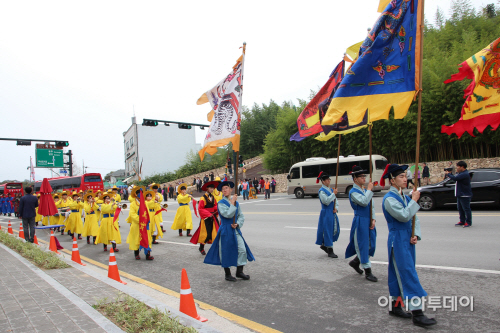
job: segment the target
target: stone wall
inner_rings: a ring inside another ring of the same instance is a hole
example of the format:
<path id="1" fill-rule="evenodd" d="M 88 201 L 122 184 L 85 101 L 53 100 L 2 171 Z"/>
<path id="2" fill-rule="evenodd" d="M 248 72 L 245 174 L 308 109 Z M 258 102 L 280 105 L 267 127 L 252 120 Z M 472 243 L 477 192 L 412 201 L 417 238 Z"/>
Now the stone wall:
<path id="1" fill-rule="evenodd" d="M 469 170 L 481 168 L 500 168 L 500 157 L 493 158 L 473 159 L 468 159 L 464 160 L 467 164 L 467 169 Z M 449 168 L 449 161 L 442 161 L 438 162 L 428 162 L 427 165 L 429 167 L 430 175 L 430 184 L 435 183 L 440 181 L 444 179 L 444 168 Z M 456 168 L 456 163 L 461 160 L 452 160 L 453 164 Z M 422 169 L 423 167 L 422 163 L 418 164 Z M 412 166 L 415 164 L 410 164 L 408 165 Z"/>

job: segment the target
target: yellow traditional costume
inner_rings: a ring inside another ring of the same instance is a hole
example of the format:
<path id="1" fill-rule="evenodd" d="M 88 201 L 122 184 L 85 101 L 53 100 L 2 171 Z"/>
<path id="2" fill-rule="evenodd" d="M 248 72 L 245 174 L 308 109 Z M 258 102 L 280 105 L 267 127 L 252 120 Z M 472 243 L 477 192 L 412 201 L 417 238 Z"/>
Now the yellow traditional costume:
<path id="1" fill-rule="evenodd" d="M 116 222 L 113 223 L 114 215 L 117 208 L 116 204 L 108 203 L 110 204 L 103 203 L 101 207 L 102 218 L 101 223 L 97 237 L 96 244 L 102 243 L 104 247 L 104 251 L 107 251 L 107 245 L 112 244 L 115 252 L 119 252 L 116 248 L 116 243 L 121 244 L 121 237 L 120 232 L 118 226 Z M 103 201 L 107 195 L 109 197 L 108 193 L 104 193 L 102 197 Z"/>
<path id="2" fill-rule="evenodd" d="M 121 198 L 121 197 L 118 193 L 119 188 L 118 190 L 117 186 L 112 186 L 114 187 L 110 190 L 108 190 L 109 195 L 110 193 L 110 197 L 113 201 L 114 199 L 116 203 L 120 203 L 122 199 Z M 119 224 L 119 217 L 117 217 L 116 222 L 117 223 Z"/>
<path id="3" fill-rule="evenodd" d="M 35 221 L 37 226 L 38 224 L 38 222 L 42 221 L 43 217 L 43 216 L 38 213 L 38 209 L 40 205 L 40 194 L 37 194 L 38 202 L 38 207 L 36 208 L 36 212 Z M 48 225 L 48 221 L 47 219 L 47 224 L 43 224 L 43 221 L 42 224 L 44 225 Z"/>
<path id="4" fill-rule="evenodd" d="M 177 200 L 179 204 L 179 208 L 177 209 L 174 221 L 171 227 L 172 230 L 179 230 L 179 236 L 182 236 L 182 230 L 187 230 L 187 235 L 191 236 L 190 232 L 193 228 L 191 211 L 189 207 L 189 204 L 191 200 L 191 196 L 188 194 L 181 194 L 181 188 L 187 188 L 187 186 L 184 182 L 183 184 L 178 185 Z"/>
<path id="5" fill-rule="evenodd" d="M 129 249 L 134 251 L 135 257 L 138 261 L 140 259 L 139 252 L 140 243 L 140 239 L 139 213 L 140 203 L 139 199 L 137 195 L 139 194 L 141 189 L 144 191 L 144 187 L 137 186 L 133 188 L 129 198 L 131 204 L 128 218 L 127 219 L 127 223 L 130 223 L 130 230 L 126 241 L 129 245 Z M 152 200 L 145 202 L 148 210 L 153 209 L 154 214 L 154 206 L 155 202 Z M 148 244 L 152 245 L 152 239 L 150 229 L 147 234 L 148 234 Z M 155 257 L 150 256 L 150 252 L 146 252 L 146 259 L 151 261 Z M 148 192 L 144 192 L 143 191 L 144 195 Z M 151 220 L 151 214 L 150 217 Z"/>
<path id="6" fill-rule="evenodd" d="M 72 199 L 68 198 L 65 199 L 61 199 L 56 205 L 57 208 L 69 208 L 70 205 L 72 201 Z M 64 234 L 64 229 L 65 229 L 66 225 L 67 221 L 66 217 L 66 213 L 60 211 L 59 214 L 59 219 L 58 224 L 63 225 L 65 226 L 63 229 L 62 227 L 61 235 Z M 69 194 L 65 191 L 64 190 L 61 194 L 61 198 L 63 195 L 67 195 Z"/>
<path id="7" fill-rule="evenodd" d="M 104 203 L 102 199 L 101 200 L 102 193 L 99 189 L 95 194 L 95 202 L 98 206 L 103 204 Z M 96 216 L 98 223 L 101 221 L 102 215 L 100 207 L 99 207 L 97 212 L 96 210 Z"/>
<path id="8" fill-rule="evenodd" d="M 156 238 L 163 238 L 163 220 L 161 211 L 162 207 L 161 204 L 164 199 L 162 194 L 154 191 L 156 189 L 157 191 L 160 185 L 154 183 L 150 186 L 153 190 L 152 193 L 154 205 L 154 211 L 151 217 L 151 221 L 150 228 L 151 234 L 153 237 L 153 244 L 157 244 Z"/>
<path id="9" fill-rule="evenodd" d="M 212 194 L 218 203 L 221 199 L 222 200 L 223 195 L 222 192 L 218 191 L 217 188 L 215 188 Z M 216 177 L 215 180 L 215 181 L 219 181 L 220 183 L 220 177 Z"/>
<path id="10" fill-rule="evenodd" d="M 86 201 L 84 205 L 84 208 L 86 215 L 85 221 L 82 233 L 83 237 L 87 237 L 87 244 L 90 244 L 90 236 L 93 236 L 93 244 L 95 243 L 97 235 L 99 231 L 99 227 L 97 219 L 97 213 L 99 209 L 98 205 L 96 203 L 93 199 L 95 197 L 93 193 L 88 193 L 84 195 Z M 89 202 L 88 198 L 91 198 L 90 203 Z"/>
<path id="11" fill-rule="evenodd" d="M 83 230 L 83 222 L 81 218 L 82 211 L 85 205 L 79 200 L 79 194 L 75 191 L 72 195 L 73 201 L 70 202 L 69 207 L 71 211 L 66 223 L 66 228 L 67 232 L 73 236 L 74 234 L 78 234 L 78 239 L 81 239 L 81 234 Z"/>

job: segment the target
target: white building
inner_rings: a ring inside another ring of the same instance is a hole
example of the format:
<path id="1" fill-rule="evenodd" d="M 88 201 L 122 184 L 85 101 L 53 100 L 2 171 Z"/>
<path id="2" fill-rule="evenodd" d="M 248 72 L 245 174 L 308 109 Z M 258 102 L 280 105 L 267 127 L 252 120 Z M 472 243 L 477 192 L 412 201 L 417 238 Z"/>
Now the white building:
<path id="1" fill-rule="evenodd" d="M 136 123 L 136 118 L 132 117 L 132 124 L 127 131 L 123 133 L 124 139 L 124 156 L 126 181 L 137 180 L 140 166 L 142 161 L 142 167 L 141 178 L 145 178 L 154 174 L 169 172 L 173 172 L 186 163 L 186 157 L 188 152 L 192 150 L 196 152 L 201 149 L 201 145 L 195 142 L 195 129 L 180 129 L 177 124 L 170 124 L 170 126 L 165 126 L 162 122 L 157 126 L 144 126 Z"/>

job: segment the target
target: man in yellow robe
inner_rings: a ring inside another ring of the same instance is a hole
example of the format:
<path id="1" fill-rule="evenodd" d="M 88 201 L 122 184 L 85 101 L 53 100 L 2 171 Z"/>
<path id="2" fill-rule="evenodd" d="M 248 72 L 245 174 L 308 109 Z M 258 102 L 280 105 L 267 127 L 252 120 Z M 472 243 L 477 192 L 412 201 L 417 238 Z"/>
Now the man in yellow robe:
<path id="1" fill-rule="evenodd" d="M 177 209 L 173 224 L 170 229 L 179 231 L 179 236 L 183 236 L 182 231 L 187 229 L 187 236 L 192 237 L 190 232 L 193 228 L 191 211 L 189 207 L 189 202 L 193 199 L 192 195 L 186 193 L 187 187 L 187 183 L 183 183 L 178 186 L 177 200 L 179 204 L 179 208 Z"/>
<path id="2" fill-rule="evenodd" d="M 132 189 L 129 200 L 131 200 L 129 215 L 127 219 L 127 223 L 130 223 L 130 230 L 126 241 L 129 245 L 130 250 L 134 251 L 135 259 L 140 260 L 139 252 L 141 236 L 140 234 L 139 217 L 139 211 L 140 205 L 139 196 L 142 189 L 145 194 L 144 187 L 137 186 Z M 148 211 L 152 208 L 154 212 L 154 200 L 149 200 L 151 201 L 146 201 L 146 204 Z M 152 260 L 155 258 L 151 255 L 149 250 L 146 254 L 146 260 Z M 152 233 L 148 232 L 148 241 L 150 245 L 152 243 L 151 238 L 151 234 Z"/>

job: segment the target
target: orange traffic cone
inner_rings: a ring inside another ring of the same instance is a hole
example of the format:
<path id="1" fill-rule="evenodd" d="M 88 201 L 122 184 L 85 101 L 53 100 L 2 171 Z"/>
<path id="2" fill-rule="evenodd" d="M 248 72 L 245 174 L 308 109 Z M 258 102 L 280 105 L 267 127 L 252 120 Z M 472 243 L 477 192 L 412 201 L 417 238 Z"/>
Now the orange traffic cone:
<path id="1" fill-rule="evenodd" d="M 33 243 L 37 245 L 39 245 L 37 238 L 36 234 L 35 236 L 34 234 L 34 242 Z"/>
<path id="2" fill-rule="evenodd" d="M 111 248 L 110 251 L 109 265 L 108 272 L 108 277 L 114 280 L 126 285 L 128 283 L 121 281 L 118 269 L 114 252 L 113 248 Z"/>
<path id="3" fill-rule="evenodd" d="M 83 264 L 81 261 L 78 247 L 76 238 L 74 235 L 73 240 L 72 258 L 72 262 L 73 261 L 81 265 L 86 266 L 86 264 Z"/>
<path id="4" fill-rule="evenodd" d="M 181 279 L 180 302 L 180 312 L 192 317 L 202 322 L 208 321 L 208 319 L 202 317 L 197 314 L 197 312 L 189 282 L 187 274 L 185 269 L 183 267 L 182 272 Z"/>
<path id="5" fill-rule="evenodd" d="M 24 233 L 23 229 L 22 222 L 20 224 L 19 237 L 23 239 L 24 239 Z"/>
<path id="6" fill-rule="evenodd" d="M 12 226 L 11 225 L 11 221 L 9 220 L 8 228 L 8 232 L 9 234 L 13 234 Z"/>
<path id="7" fill-rule="evenodd" d="M 53 230 L 51 230 L 51 236 L 49 246 L 49 250 L 55 252 L 55 253 L 60 254 L 57 250 L 56 241 L 55 243 L 55 238 Z"/>

